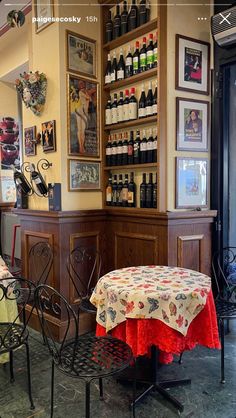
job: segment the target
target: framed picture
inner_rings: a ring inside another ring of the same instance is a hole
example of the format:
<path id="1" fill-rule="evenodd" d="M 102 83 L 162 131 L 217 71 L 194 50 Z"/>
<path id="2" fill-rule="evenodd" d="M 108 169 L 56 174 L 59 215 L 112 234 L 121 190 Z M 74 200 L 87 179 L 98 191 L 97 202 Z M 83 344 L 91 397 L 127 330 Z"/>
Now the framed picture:
<path id="1" fill-rule="evenodd" d="M 209 95 L 209 82 L 210 60 L 210 44 L 206 42 L 180 35 L 176 35 L 176 89 L 189 91 L 202 94 Z"/>
<path id="2" fill-rule="evenodd" d="M 96 41 L 69 31 L 66 31 L 67 53 L 67 71 L 77 73 L 81 75 L 89 77 L 96 78 Z"/>
<path id="3" fill-rule="evenodd" d="M 36 143 L 32 141 L 34 141 L 36 137 L 36 126 L 32 126 L 34 127 L 24 128 L 24 151 L 26 156 L 35 156 L 36 154 Z"/>
<path id="4" fill-rule="evenodd" d="M 100 167 L 100 162 L 94 162 L 74 160 L 70 159 L 69 162 L 69 191 L 82 191 L 99 190 L 101 189 L 100 180 L 101 177 L 100 172 L 101 168 Z"/>
<path id="5" fill-rule="evenodd" d="M 34 10 L 35 16 L 33 19 L 33 23 L 35 18 L 36 32 L 37 33 L 38 33 L 47 27 L 52 23 L 53 23 L 50 19 L 54 18 L 54 13 L 53 0 L 46 0 L 48 1 L 42 0 L 35 0 L 34 5 Z"/>
<path id="6" fill-rule="evenodd" d="M 189 208 L 208 207 L 208 159 L 204 158 L 178 157 L 176 159 L 176 208 Z"/>
<path id="7" fill-rule="evenodd" d="M 50 120 L 52 121 L 49 121 L 42 123 L 42 145 L 44 153 L 56 151 L 56 139 L 55 124 L 55 120 Z"/>
<path id="8" fill-rule="evenodd" d="M 68 149 L 69 155 L 88 157 L 99 157 L 99 152 L 100 148 L 99 144 L 98 127 L 98 83 L 96 82 L 83 79 L 76 76 L 69 75 L 68 80 Z"/>
<path id="9" fill-rule="evenodd" d="M 205 101 L 181 98 L 176 98 L 176 149 L 180 151 L 208 151 L 209 126 L 209 103 Z"/>

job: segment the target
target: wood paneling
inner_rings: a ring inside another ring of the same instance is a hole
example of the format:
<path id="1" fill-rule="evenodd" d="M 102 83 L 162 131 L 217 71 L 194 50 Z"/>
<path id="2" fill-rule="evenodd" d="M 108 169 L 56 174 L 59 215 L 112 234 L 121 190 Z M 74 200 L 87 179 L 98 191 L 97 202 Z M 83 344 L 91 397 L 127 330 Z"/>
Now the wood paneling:
<path id="1" fill-rule="evenodd" d="M 177 245 L 177 264 L 179 267 L 188 268 L 199 271 L 201 267 L 201 261 L 203 254 L 202 255 L 203 247 L 203 243 L 204 235 L 193 235 L 189 236 L 180 236 L 176 239 L 178 240 Z"/>
<path id="2" fill-rule="evenodd" d="M 119 232 L 115 234 L 115 268 L 143 265 L 151 264 L 155 264 L 157 259 L 158 259 L 157 254 L 158 246 L 157 237 L 152 236 L 148 235 L 129 233 L 123 233 Z"/>

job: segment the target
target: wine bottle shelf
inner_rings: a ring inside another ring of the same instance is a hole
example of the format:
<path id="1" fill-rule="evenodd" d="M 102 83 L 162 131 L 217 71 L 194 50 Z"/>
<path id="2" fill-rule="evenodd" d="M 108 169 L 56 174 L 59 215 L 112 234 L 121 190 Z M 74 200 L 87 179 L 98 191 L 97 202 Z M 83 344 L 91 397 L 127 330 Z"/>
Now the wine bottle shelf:
<path id="1" fill-rule="evenodd" d="M 105 44 L 104 44 L 103 48 L 106 50 L 111 50 L 119 47 L 124 44 L 134 40 L 135 39 L 140 37 L 146 33 L 157 29 L 157 19 L 153 19 L 147 23 L 127 33 L 112 41 Z"/>
<path id="2" fill-rule="evenodd" d="M 154 68 L 138 74 L 137 74 L 128 78 L 123 79 L 125 80 L 116 81 L 116 82 L 105 85 L 104 88 L 105 91 L 114 91 L 132 84 L 143 81 L 152 77 L 158 76 L 157 75 L 157 68 Z"/>
<path id="3" fill-rule="evenodd" d="M 118 170 L 123 170 L 128 171 L 131 169 L 142 169 L 155 167 L 155 168 L 157 167 L 157 163 L 156 162 L 154 163 L 136 164 L 123 165 L 111 166 L 105 166 L 104 169 L 105 171 Z"/>
<path id="4" fill-rule="evenodd" d="M 135 127 L 141 125 L 149 124 L 153 123 L 157 123 L 157 115 L 153 115 L 155 116 L 151 116 L 144 118 L 132 120 L 125 122 L 119 123 L 112 125 L 105 125 L 104 130 L 107 131 L 112 131 L 121 129 L 125 129 L 131 127 Z"/>
<path id="5" fill-rule="evenodd" d="M 157 214 L 157 209 L 155 208 L 149 208 L 131 207 L 113 206 L 106 206 L 105 204 L 104 208 L 107 210 L 115 211 L 119 211 L 129 213 L 137 212 L 138 213 L 145 213 L 145 212 L 149 214 Z"/>

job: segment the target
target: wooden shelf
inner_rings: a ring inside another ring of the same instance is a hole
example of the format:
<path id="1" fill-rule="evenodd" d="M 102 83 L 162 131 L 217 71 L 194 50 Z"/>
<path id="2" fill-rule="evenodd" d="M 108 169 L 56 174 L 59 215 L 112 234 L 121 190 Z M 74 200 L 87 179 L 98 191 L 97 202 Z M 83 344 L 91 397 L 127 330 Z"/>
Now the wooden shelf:
<path id="1" fill-rule="evenodd" d="M 104 169 L 106 171 L 117 170 L 126 170 L 126 171 L 130 169 L 142 169 L 155 167 L 155 169 L 157 165 L 156 161 L 155 163 L 136 164 L 125 165 L 109 166 L 105 166 Z"/>
<path id="2" fill-rule="evenodd" d="M 104 209 L 114 211 L 120 211 L 128 213 L 137 212 L 135 213 L 152 214 L 156 214 L 157 212 L 157 208 L 149 208 L 131 207 L 113 206 L 106 206 L 105 204 Z"/>
<path id="3" fill-rule="evenodd" d="M 135 41 L 135 39 L 140 37 L 146 33 L 157 29 L 157 19 L 153 19 L 147 23 L 127 33 L 112 41 L 105 44 L 104 43 L 103 49 L 107 50 L 111 50 L 119 47 L 126 43 L 127 43 L 131 41 Z"/>
<path id="4" fill-rule="evenodd" d="M 147 124 L 156 123 L 157 123 L 157 115 L 153 115 L 155 116 L 150 116 L 145 118 L 137 119 L 125 122 L 119 123 L 112 125 L 105 125 L 104 130 L 107 131 L 112 131 L 116 130 L 129 128 Z"/>
<path id="5" fill-rule="evenodd" d="M 112 91 L 117 90 L 128 85 L 129 85 L 146 80 L 146 79 L 157 76 L 157 68 L 152 68 L 154 69 L 151 69 L 141 73 L 135 75 L 124 79 L 124 80 L 117 81 L 113 83 L 110 83 L 104 86 L 104 90 L 107 91 Z"/>

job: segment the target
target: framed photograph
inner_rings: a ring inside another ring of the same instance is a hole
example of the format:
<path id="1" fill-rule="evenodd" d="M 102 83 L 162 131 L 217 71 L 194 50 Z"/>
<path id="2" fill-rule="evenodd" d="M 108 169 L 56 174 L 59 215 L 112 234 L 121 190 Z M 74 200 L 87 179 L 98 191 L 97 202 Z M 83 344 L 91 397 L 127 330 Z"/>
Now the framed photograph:
<path id="1" fill-rule="evenodd" d="M 26 156 L 35 156 L 36 154 L 36 144 L 37 143 L 33 142 L 36 138 L 36 126 L 32 126 L 34 127 L 24 128 L 24 151 Z"/>
<path id="2" fill-rule="evenodd" d="M 66 31 L 67 53 L 67 71 L 76 73 L 85 76 L 89 77 L 96 78 L 96 41 L 69 31 Z"/>
<path id="3" fill-rule="evenodd" d="M 98 92 L 98 82 L 83 79 L 76 76 L 69 75 L 68 79 L 68 151 L 69 155 L 88 157 L 99 157 L 100 146 L 99 141 Z"/>
<path id="4" fill-rule="evenodd" d="M 206 158 L 176 157 L 176 208 L 189 208 L 208 207 L 208 159 Z"/>
<path id="5" fill-rule="evenodd" d="M 101 168 L 100 166 L 100 162 L 94 162 L 74 160 L 70 159 L 69 162 L 69 191 L 81 191 L 100 190 L 101 186 L 100 182 L 101 176 L 100 172 Z"/>
<path id="6" fill-rule="evenodd" d="M 50 120 L 52 121 L 49 121 L 42 123 L 42 144 L 43 150 L 46 154 L 48 152 L 52 152 L 56 151 L 56 137 L 55 124 L 55 120 Z"/>
<path id="7" fill-rule="evenodd" d="M 209 93 L 209 83 L 210 61 L 210 44 L 204 41 L 200 41 L 195 39 L 180 35 L 176 34 L 176 89 L 183 90 L 208 95 Z"/>
<path id="8" fill-rule="evenodd" d="M 36 29 L 36 33 L 38 33 L 47 27 L 53 22 L 49 20 L 54 17 L 54 13 L 53 0 L 46 0 L 48 1 L 42 0 L 35 0 L 34 3 L 34 10 L 35 16 L 36 22 L 35 20 Z"/>
<path id="9" fill-rule="evenodd" d="M 205 101 L 181 98 L 176 98 L 176 149 L 180 151 L 201 151 L 203 152 L 208 150 L 209 126 L 209 103 Z"/>

